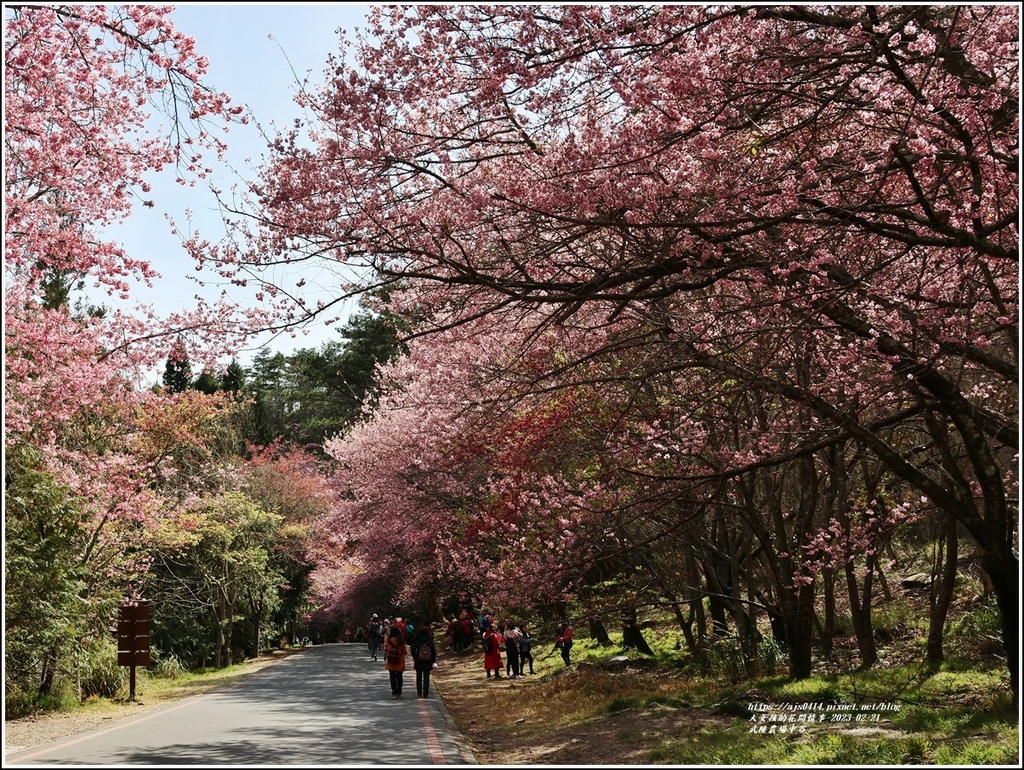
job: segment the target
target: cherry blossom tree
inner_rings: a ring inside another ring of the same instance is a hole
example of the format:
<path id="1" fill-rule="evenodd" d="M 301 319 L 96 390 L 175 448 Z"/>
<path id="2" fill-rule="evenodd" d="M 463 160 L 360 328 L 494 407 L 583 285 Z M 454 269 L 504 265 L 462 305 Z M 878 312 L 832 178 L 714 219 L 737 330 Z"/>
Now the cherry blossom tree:
<path id="1" fill-rule="evenodd" d="M 720 459 L 719 477 L 831 441 L 853 440 L 926 503 L 954 516 L 977 543 L 1000 605 L 1013 691 L 1017 692 L 1019 565 L 1016 549 L 1018 222 L 1018 11 L 1008 6 L 909 7 L 499 6 L 375 7 L 367 37 L 354 45 L 354 61 L 329 61 L 327 86 L 304 102 L 320 120 L 278 140 L 275 159 L 253 191 L 265 227 L 251 233 L 250 250 L 231 253 L 227 268 L 255 270 L 286 255 L 368 267 L 386 283 L 401 287 L 390 307 L 418 314 L 421 334 L 500 312 L 537 331 L 572 323 L 588 305 L 587 325 L 631 323 L 634 345 L 650 346 L 675 371 L 703 371 L 710 394 L 732 382 L 772 396 L 778 414 Z M 557 369 L 593 359 L 591 343 Z"/>
<path id="2" fill-rule="evenodd" d="M 180 332 L 188 338 L 191 356 L 208 358 L 233 345 L 234 333 L 225 335 L 227 315 L 203 310 L 163 320 L 147 309 L 113 312 L 72 302 L 72 289 L 88 288 L 93 302 L 105 295 L 129 300 L 133 280 L 148 283 L 158 278 L 146 255 L 131 254 L 101 234 L 105 227 L 124 219 L 136 205 L 154 206 L 147 179 L 152 172 L 174 173 L 183 184 L 196 184 L 209 172 L 208 157 L 224 150 L 220 132 L 242 117 L 240 108 L 201 83 L 208 62 L 195 51 L 194 40 L 174 30 L 170 6 L 14 5 L 5 5 L 4 116 L 5 237 L 4 241 L 5 449 L 38 457 L 37 473 L 53 479 L 77 514 L 80 532 L 66 544 L 79 583 L 52 587 L 63 595 L 70 589 L 84 608 L 78 632 L 109 646 L 109 620 L 119 598 L 137 591 L 150 559 L 150 534 L 176 503 L 218 482 L 217 443 L 226 400 L 191 394 L 155 394 L 142 389 L 141 374 L 164 358 Z M 8 597 L 33 584 L 9 573 Z M 20 599 L 37 604 L 41 596 L 21 593 Z"/>

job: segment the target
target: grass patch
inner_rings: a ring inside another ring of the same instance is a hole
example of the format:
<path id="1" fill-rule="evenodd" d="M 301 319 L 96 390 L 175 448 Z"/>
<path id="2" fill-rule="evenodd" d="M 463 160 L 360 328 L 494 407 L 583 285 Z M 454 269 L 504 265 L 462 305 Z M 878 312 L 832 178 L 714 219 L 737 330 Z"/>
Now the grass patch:
<path id="1" fill-rule="evenodd" d="M 914 662 L 843 674 L 822 674 L 795 681 L 779 675 L 734 683 L 723 677 L 684 675 L 672 664 L 653 671 L 635 668 L 624 671 L 601 668 L 601 660 L 612 655 L 607 648 L 581 646 L 593 664 L 581 663 L 552 677 L 535 692 L 533 724 L 543 724 L 545 732 L 595 724 L 602 719 L 637 713 L 615 736 L 620 743 L 643 747 L 648 764 L 794 765 L 1015 764 L 1019 753 L 1017 719 L 1001 667 L 955 660 L 937 667 Z M 853 714 L 849 721 L 806 723 L 803 729 L 768 734 L 753 732 L 751 701 L 780 706 L 787 704 L 824 704 L 838 707 L 836 713 Z M 677 730 L 659 733 L 637 725 L 638 712 L 657 707 L 688 711 Z"/>
<path id="2" fill-rule="evenodd" d="M 786 743 L 774 738 L 766 740 L 764 736 L 751 734 L 744 723 L 726 727 L 715 725 L 705 726 L 687 735 L 665 741 L 649 753 L 649 762 L 655 764 L 672 764 L 689 765 L 712 764 L 724 765 L 739 764 L 785 764 L 788 752 Z"/>
<path id="3" fill-rule="evenodd" d="M 850 692 L 841 685 L 841 677 L 834 675 L 816 675 L 806 679 L 792 680 L 785 677 L 774 677 L 758 680 L 754 683 L 754 687 L 770 696 L 773 700 L 790 703 L 809 702 L 838 703 L 852 703 Z"/>

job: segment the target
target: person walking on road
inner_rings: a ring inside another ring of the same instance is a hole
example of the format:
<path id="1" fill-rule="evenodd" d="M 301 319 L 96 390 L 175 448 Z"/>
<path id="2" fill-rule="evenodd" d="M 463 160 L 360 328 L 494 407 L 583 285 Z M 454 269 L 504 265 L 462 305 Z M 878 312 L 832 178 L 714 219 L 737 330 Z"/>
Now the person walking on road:
<path id="1" fill-rule="evenodd" d="M 384 636 L 384 628 L 382 623 L 377 614 L 373 614 L 368 624 L 367 631 L 367 642 L 369 652 L 373 661 L 377 660 L 378 656 Z"/>
<path id="2" fill-rule="evenodd" d="M 427 623 L 414 633 L 410 648 L 416 674 L 416 688 L 418 697 L 429 697 L 430 676 L 436 661 L 436 644 L 431 624 Z"/>
<path id="3" fill-rule="evenodd" d="M 392 698 L 402 698 L 403 677 L 406 666 L 407 647 L 401 629 L 393 625 L 384 644 L 384 650 L 385 668 L 389 673 L 392 694 Z"/>

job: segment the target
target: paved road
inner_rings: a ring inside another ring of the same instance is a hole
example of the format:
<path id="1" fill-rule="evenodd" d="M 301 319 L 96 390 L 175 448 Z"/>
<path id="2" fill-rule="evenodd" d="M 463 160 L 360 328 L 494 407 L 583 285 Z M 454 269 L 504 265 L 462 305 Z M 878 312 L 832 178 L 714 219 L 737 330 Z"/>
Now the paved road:
<path id="1" fill-rule="evenodd" d="M 204 765 L 329 766 L 395 764 L 403 767 L 437 764 L 475 764 L 474 758 L 459 737 L 434 689 L 426 699 L 416 698 L 414 672 L 408 659 L 402 699 L 392 700 L 388 676 L 381 661 L 371 661 L 364 645 L 332 644 L 308 648 L 229 687 L 118 721 L 99 730 L 5 756 L 3 765 L 164 765 Z"/>

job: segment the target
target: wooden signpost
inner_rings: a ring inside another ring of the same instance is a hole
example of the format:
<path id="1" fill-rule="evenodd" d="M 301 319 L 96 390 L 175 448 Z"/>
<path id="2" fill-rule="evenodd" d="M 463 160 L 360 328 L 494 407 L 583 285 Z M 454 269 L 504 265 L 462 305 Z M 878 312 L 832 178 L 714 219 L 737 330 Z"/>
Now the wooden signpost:
<path id="1" fill-rule="evenodd" d="M 135 701 L 136 679 L 136 666 L 150 666 L 150 608 L 148 604 L 141 603 L 134 605 L 125 605 L 120 608 L 117 630 L 118 644 L 118 666 L 130 666 L 130 688 L 129 699 Z"/>

